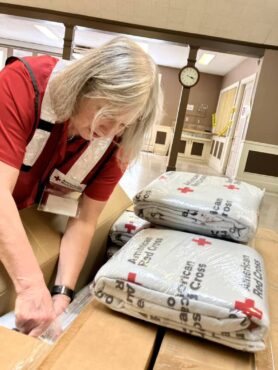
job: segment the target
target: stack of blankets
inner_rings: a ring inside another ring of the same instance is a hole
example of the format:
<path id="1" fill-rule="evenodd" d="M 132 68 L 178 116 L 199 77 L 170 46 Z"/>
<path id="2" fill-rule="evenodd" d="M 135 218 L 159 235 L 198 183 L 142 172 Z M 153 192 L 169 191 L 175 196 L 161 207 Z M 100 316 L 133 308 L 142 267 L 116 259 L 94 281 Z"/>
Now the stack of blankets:
<path id="1" fill-rule="evenodd" d="M 257 351 L 265 348 L 264 340 L 269 324 L 265 275 L 264 266 L 261 256 L 253 249 L 245 245 L 173 230 L 146 229 L 137 234 L 99 270 L 93 283 L 93 289 L 98 300 L 117 311 L 164 326 L 212 340 L 240 350 Z"/>
<path id="2" fill-rule="evenodd" d="M 220 177 L 207 176 L 180 172 L 167 172 L 149 185 L 134 197 L 135 213 L 141 218 L 157 226 L 154 228 L 146 228 L 136 233 L 98 272 L 92 285 L 96 298 L 111 308 L 129 315 L 167 327 L 205 338 L 241 350 L 255 352 L 265 348 L 265 339 L 269 325 L 266 282 L 263 260 L 255 250 L 243 244 L 253 237 L 257 227 L 258 210 L 264 192 L 254 186 Z"/>
<path id="3" fill-rule="evenodd" d="M 240 242 L 246 242 L 254 236 L 257 227 L 258 211 L 264 192 L 255 186 L 223 177 L 209 176 L 197 174 L 181 172 L 168 172 L 155 180 L 134 197 L 135 213 L 139 216 L 153 223 L 173 228 L 174 229 L 183 230 Z"/>

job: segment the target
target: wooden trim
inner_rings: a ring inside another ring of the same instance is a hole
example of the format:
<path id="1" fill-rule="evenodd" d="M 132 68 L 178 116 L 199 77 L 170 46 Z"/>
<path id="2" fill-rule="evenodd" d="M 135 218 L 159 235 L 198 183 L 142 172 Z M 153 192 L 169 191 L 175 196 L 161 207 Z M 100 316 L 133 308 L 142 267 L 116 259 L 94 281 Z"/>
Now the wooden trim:
<path id="1" fill-rule="evenodd" d="M 184 123 L 185 116 L 189 98 L 190 91 L 190 87 L 184 87 L 183 85 L 180 98 L 177 116 L 174 132 L 173 140 L 170 151 L 168 163 L 167 167 L 167 171 L 176 171 L 176 164 L 179 151 L 179 147 Z M 188 62 L 188 66 L 193 66 L 195 65 L 198 48 L 199 47 L 191 46 L 189 51 Z"/>
<path id="2" fill-rule="evenodd" d="M 67 60 L 71 60 L 72 53 L 73 49 L 74 42 L 75 26 L 71 25 L 65 24 L 65 28 L 64 41 L 63 53 L 62 58 Z"/>
<path id="3" fill-rule="evenodd" d="M 114 32 L 128 34 L 138 36 L 163 40 L 175 43 L 193 45 L 197 47 L 220 52 L 237 54 L 249 57 L 263 57 L 266 48 L 278 50 L 278 46 L 274 45 L 267 45 L 240 41 L 185 32 L 165 29 L 122 22 L 75 14 L 51 10 L 5 3 L 0 3 L 0 12 L 4 14 L 51 21 L 63 23 L 74 26 L 81 26 L 110 32 Z"/>

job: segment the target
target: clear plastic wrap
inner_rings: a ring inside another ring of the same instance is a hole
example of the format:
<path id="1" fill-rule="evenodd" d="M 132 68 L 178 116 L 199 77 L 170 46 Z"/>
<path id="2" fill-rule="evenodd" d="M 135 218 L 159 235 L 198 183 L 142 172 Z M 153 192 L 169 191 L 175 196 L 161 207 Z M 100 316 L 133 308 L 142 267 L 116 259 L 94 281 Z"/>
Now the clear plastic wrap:
<path id="1" fill-rule="evenodd" d="M 111 308 L 129 315 L 190 334 L 199 336 L 241 350 L 253 352 L 265 349 L 265 340 L 269 326 L 266 280 L 262 257 L 253 248 L 240 244 L 173 230 L 146 229 L 138 233 L 100 269 L 95 278 L 93 288 L 97 299 Z"/>
<path id="2" fill-rule="evenodd" d="M 84 288 L 78 293 L 73 301 L 68 307 L 64 313 L 59 316 L 39 338 L 39 340 L 28 355 L 14 366 L 12 370 L 33 370 L 37 369 L 38 363 L 40 363 L 47 354 L 51 349 L 53 344 L 54 344 L 60 339 L 71 324 L 84 308 L 91 302 L 93 298 L 93 294 L 91 289 L 89 285 Z"/>
<path id="3" fill-rule="evenodd" d="M 138 216 L 154 224 L 165 226 L 175 229 L 188 231 L 219 238 L 234 240 L 240 242 L 246 242 L 254 236 L 257 226 L 258 211 L 264 192 L 260 189 L 252 185 L 222 177 L 211 176 L 182 172 L 168 172 L 162 175 L 147 186 L 135 196 L 133 200 L 135 205 L 134 210 Z"/>

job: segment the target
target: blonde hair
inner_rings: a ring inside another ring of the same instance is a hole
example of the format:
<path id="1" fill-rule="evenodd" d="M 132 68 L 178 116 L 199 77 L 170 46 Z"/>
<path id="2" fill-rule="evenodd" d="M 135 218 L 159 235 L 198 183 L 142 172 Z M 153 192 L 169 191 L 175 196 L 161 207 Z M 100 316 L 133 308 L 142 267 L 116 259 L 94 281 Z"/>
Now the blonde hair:
<path id="1" fill-rule="evenodd" d="M 82 58 L 74 62 L 57 75 L 50 83 L 50 93 L 52 106 L 59 121 L 64 121 L 70 118 L 78 108 L 78 104 L 83 97 L 91 98 L 96 97 L 106 98 L 109 102 L 107 108 L 102 109 L 98 115 L 105 114 L 116 116 L 125 112 L 130 112 L 131 119 L 123 133 L 119 145 L 121 147 L 119 161 L 124 162 L 134 159 L 139 153 L 145 137 L 150 131 L 153 125 L 159 122 L 162 115 L 163 97 L 157 67 L 151 57 L 139 46 L 128 38 L 121 36 L 89 52 Z"/>

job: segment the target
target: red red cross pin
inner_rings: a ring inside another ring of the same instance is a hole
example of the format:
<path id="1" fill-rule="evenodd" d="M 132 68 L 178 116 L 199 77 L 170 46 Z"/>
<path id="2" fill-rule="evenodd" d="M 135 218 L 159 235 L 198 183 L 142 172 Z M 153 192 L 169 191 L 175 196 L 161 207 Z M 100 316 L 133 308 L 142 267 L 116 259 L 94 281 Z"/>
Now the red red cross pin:
<path id="1" fill-rule="evenodd" d="M 159 177 L 159 180 L 163 180 L 167 179 L 167 177 L 163 175 Z"/>
<path id="2" fill-rule="evenodd" d="M 195 191 L 190 188 L 186 187 L 183 188 L 178 188 L 177 191 L 178 189 L 181 193 L 185 193 L 191 192 Z"/>
<path id="3" fill-rule="evenodd" d="M 126 228 L 128 233 L 131 233 L 133 231 L 131 230 L 136 230 L 136 227 L 130 223 L 126 224 L 125 223 L 125 228 Z"/>
<path id="4" fill-rule="evenodd" d="M 61 180 L 59 176 L 54 176 L 54 178 L 56 181 L 60 181 Z"/>
<path id="5" fill-rule="evenodd" d="M 191 239 L 195 242 L 199 244 L 197 245 L 203 246 L 207 245 L 211 245 L 211 242 L 207 241 L 205 240 L 207 239 L 201 238 L 197 239 Z"/>
<path id="6" fill-rule="evenodd" d="M 138 285 L 143 285 L 135 281 L 136 279 L 136 275 L 138 274 L 131 272 L 129 273 L 128 274 L 127 281 L 128 279 L 128 281 Z"/>
<path id="7" fill-rule="evenodd" d="M 262 318 L 263 312 L 255 307 L 255 303 L 254 300 L 250 299 L 245 299 L 245 302 L 235 301 L 235 309 L 237 309 L 241 311 L 247 315 L 248 317 L 252 318 L 253 316 L 261 320 Z"/>
<path id="8" fill-rule="evenodd" d="M 233 185 L 225 185 L 223 186 L 230 190 L 239 190 L 239 188 Z"/>

